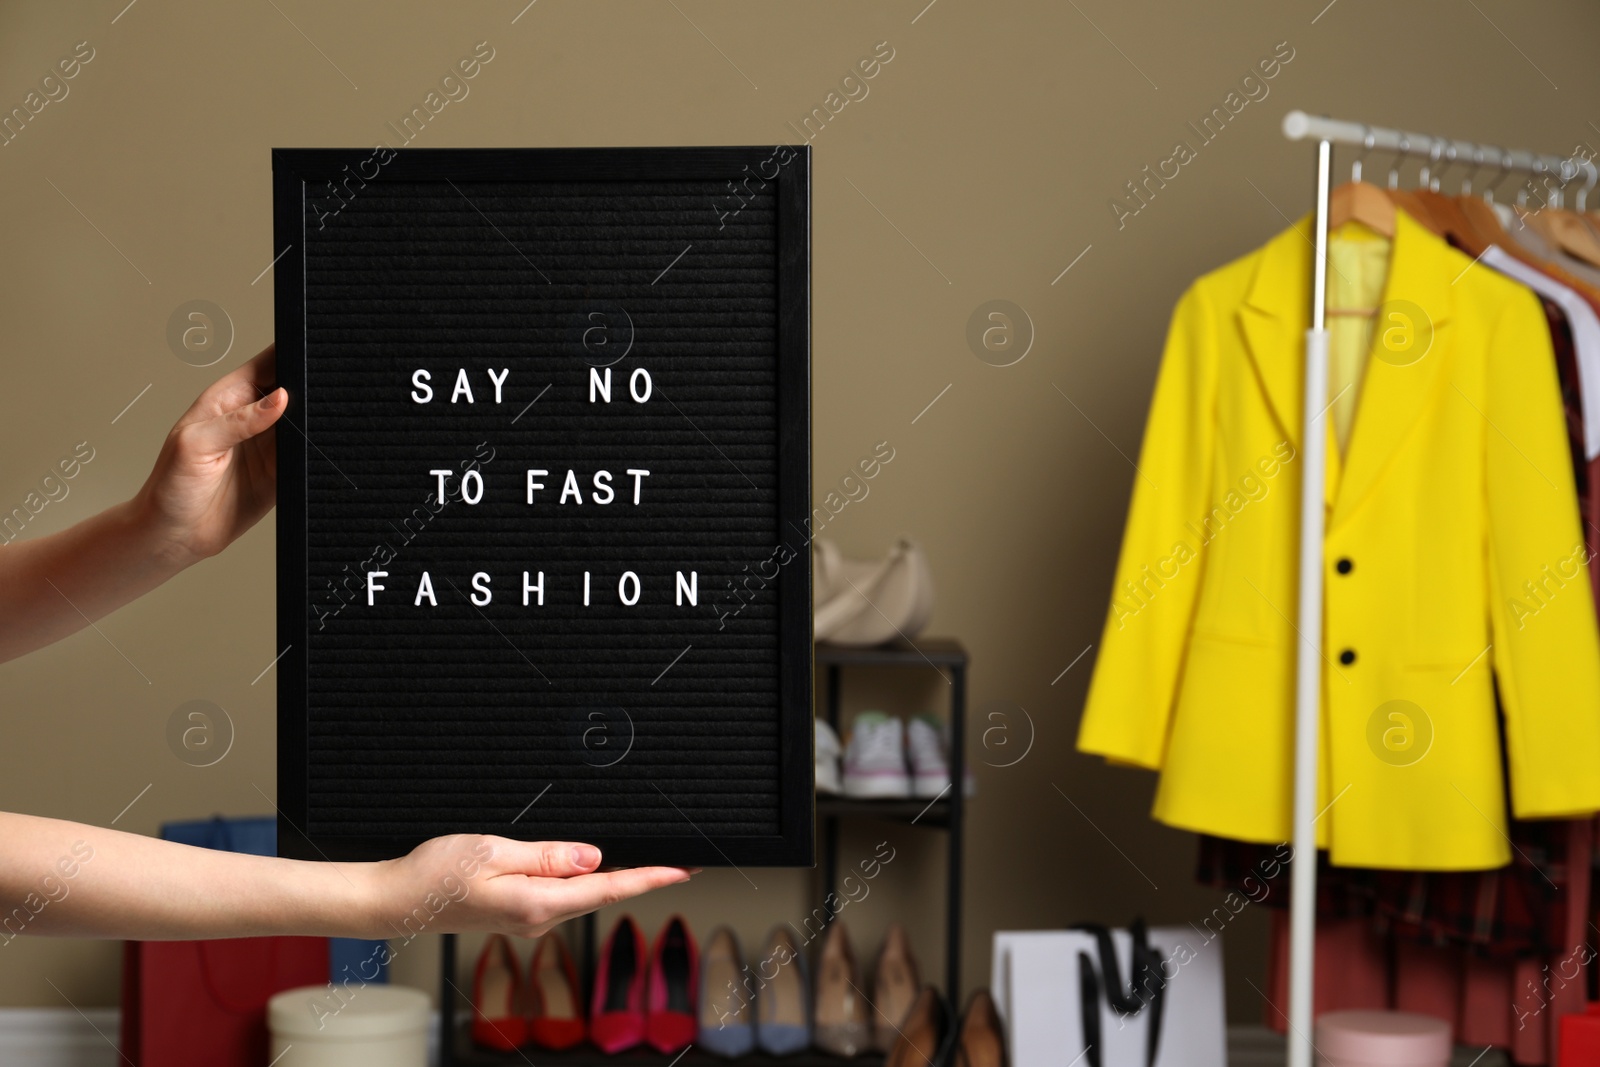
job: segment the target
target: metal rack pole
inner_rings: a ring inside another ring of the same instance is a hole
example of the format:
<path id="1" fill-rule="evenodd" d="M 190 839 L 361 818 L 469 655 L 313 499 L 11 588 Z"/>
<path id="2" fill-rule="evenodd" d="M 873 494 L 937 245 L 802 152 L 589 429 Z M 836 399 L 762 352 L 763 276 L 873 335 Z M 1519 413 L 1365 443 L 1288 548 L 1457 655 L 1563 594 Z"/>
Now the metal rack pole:
<path id="1" fill-rule="evenodd" d="M 1317 202 L 1311 327 L 1306 333 L 1303 431 L 1301 444 L 1302 482 L 1297 663 L 1293 832 L 1294 861 L 1291 866 L 1289 1067 L 1312 1067 L 1313 980 L 1316 885 L 1316 808 L 1318 787 L 1322 634 L 1324 504 L 1328 333 L 1325 328 L 1326 259 L 1331 151 L 1331 142 L 1322 139 L 1318 144 L 1316 179 Z"/>
<path id="2" fill-rule="evenodd" d="M 947 832 L 947 848 L 946 995 L 952 1011 L 960 1012 L 962 937 L 963 918 L 962 880 L 964 845 L 966 752 L 966 666 L 964 662 L 951 667 L 952 681 L 951 695 L 950 790 L 949 825 Z"/>
<path id="3" fill-rule="evenodd" d="M 1308 140 L 1361 147 L 1381 152 L 1496 167 L 1505 171 L 1544 172 L 1565 181 L 1579 172 L 1578 162 L 1558 155 L 1534 153 L 1523 149 L 1507 149 L 1493 145 L 1316 116 L 1295 109 L 1285 116 L 1281 128 L 1289 140 Z"/>

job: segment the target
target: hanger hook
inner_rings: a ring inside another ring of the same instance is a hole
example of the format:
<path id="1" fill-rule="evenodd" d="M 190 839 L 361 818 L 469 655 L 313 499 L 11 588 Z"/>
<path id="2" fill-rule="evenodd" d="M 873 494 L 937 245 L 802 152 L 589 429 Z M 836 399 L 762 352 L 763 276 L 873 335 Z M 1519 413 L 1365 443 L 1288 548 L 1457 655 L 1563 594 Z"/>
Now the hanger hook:
<path id="1" fill-rule="evenodd" d="M 1585 158 L 1581 164 L 1583 171 L 1588 175 L 1588 180 L 1576 195 L 1576 207 L 1580 213 L 1586 210 L 1587 195 L 1600 181 L 1600 168 L 1597 168 L 1592 159 Z"/>
<path id="2" fill-rule="evenodd" d="M 1393 189 L 1399 188 L 1399 166 L 1404 157 L 1410 153 L 1410 144 L 1409 137 L 1403 132 L 1398 133 L 1401 145 L 1391 166 L 1388 179 L 1388 188 Z"/>
<path id="3" fill-rule="evenodd" d="M 1557 174 L 1558 178 L 1558 184 L 1554 199 L 1554 206 L 1561 208 L 1565 206 L 1567 187 L 1575 181 L 1580 174 L 1586 174 L 1586 167 L 1576 157 L 1568 157 L 1560 160 Z M 1576 196 L 1588 191 L 1586 185 Z"/>
<path id="4" fill-rule="evenodd" d="M 1495 151 L 1499 154 L 1501 166 L 1495 177 L 1485 184 L 1484 198 L 1487 203 L 1493 204 L 1496 189 L 1511 171 L 1511 153 L 1504 148 L 1494 147 Z"/>
<path id="5" fill-rule="evenodd" d="M 1455 143 L 1451 142 L 1446 145 L 1444 162 L 1440 167 L 1438 174 L 1435 179 L 1434 186 L 1435 191 L 1439 191 L 1442 177 L 1459 161 L 1460 153 Z"/>
<path id="6" fill-rule="evenodd" d="M 1419 187 L 1426 190 L 1437 190 L 1438 184 L 1435 169 L 1439 162 L 1443 148 L 1443 141 L 1430 138 L 1431 146 L 1428 155 L 1428 161 L 1421 169 L 1419 175 Z"/>
<path id="7" fill-rule="evenodd" d="M 1528 195 L 1528 182 L 1524 181 L 1519 187 L 1516 203 L 1519 208 L 1526 208 Z M 1547 167 L 1542 157 L 1533 157 L 1534 173 L 1542 177 L 1547 171 Z"/>
<path id="8" fill-rule="evenodd" d="M 1471 166 L 1462 181 L 1461 196 L 1471 195 L 1473 179 L 1482 171 L 1486 154 L 1485 149 L 1480 145 L 1474 145 L 1472 152 Z"/>
<path id="9" fill-rule="evenodd" d="M 1362 123 L 1363 135 L 1362 149 L 1351 166 L 1351 181 L 1358 183 L 1362 180 L 1363 161 L 1372 150 L 1375 144 L 1375 135 L 1370 126 Z"/>

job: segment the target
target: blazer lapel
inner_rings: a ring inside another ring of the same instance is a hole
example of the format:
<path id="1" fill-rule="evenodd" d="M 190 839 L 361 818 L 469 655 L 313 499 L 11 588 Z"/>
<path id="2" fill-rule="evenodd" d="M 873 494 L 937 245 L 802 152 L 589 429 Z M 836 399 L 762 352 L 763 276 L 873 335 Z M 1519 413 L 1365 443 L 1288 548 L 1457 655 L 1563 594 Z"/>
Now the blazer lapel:
<path id="1" fill-rule="evenodd" d="M 1311 220 L 1308 215 L 1264 245 L 1250 288 L 1237 314 L 1250 359 L 1282 436 L 1300 453 L 1302 438 L 1305 335 L 1309 322 L 1312 250 L 1309 235 Z M 1341 483 L 1342 466 L 1330 419 L 1325 417 L 1327 468 L 1324 499 L 1331 508 Z"/>
<path id="2" fill-rule="evenodd" d="M 1369 493 L 1438 390 L 1451 336 L 1450 323 L 1453 307 L 1450 277 L 1452 264 L 1443 244 L 1402 212 L 1397 212 L 1396 233 L 1378 321 L 1374 323 L 1372 347 L 1362 377 L 1356 413 L 1330 526 L 1339 522 L 1353 511 Z"/>

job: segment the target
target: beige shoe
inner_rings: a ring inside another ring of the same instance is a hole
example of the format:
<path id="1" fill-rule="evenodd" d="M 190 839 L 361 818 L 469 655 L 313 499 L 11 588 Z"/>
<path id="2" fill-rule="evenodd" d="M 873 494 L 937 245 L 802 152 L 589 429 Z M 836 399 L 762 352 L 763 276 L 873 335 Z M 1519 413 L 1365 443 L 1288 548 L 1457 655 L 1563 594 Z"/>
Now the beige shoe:
<path id="1" fill-rule="evenodd" d="M 698 1017 L 698 1043 L 704 1049 L 731 1059 L 748 1054 L 755 1046 L 754 1016 L 755 978 L 748 978 L 737 938 L 729 927 L 721 926 L 714 931 L 701 954 Z"/>
<path id="2" fill-rule="evenodd" d="M 758 966 L 759 975 L 765 980 L 767 970 L 775 969 L 775 975 L 760 986 L 756 999 L 756 1045 L 771 1056 L 785 1056 L 803 1051 L 811 1042 L 804 957 L 787 927 L 780 925 L 774 927 L 768 938 L 766 950 Z"/>
<path id="3" fill-rule="evenodd" d="M 876 960 L 871 995 L 874 1009 L 871 1016 L 872 1046 L 878 1050 L 887 1053 L 893 1048 L 917 998 L 921 985 L 916 964 L 905 929 L 898 923 L 892 923 L 888 930 Z"/>
<path id="4" fill-rule="evenodd" d="M 828 928 L 817 970 L 815 1002 L 815 1043 L 820 1048 L 846 1058 L 853 1057 L 867 1048 L 871 1037 L 871 1030 L 868 1018 L 870 1008 L 861 989 L 861 982 L 843 923 L 836 919 Z"/>

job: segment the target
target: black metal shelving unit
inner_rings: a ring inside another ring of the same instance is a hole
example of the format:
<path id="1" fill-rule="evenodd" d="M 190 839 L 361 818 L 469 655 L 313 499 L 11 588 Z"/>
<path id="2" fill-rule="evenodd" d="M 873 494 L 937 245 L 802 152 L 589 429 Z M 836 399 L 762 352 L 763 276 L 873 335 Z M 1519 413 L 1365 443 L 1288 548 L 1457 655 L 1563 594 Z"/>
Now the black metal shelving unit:
<path id="1" fill-rule="evenodd" d="M 819 644 L 814 649 L 815 664 L 825 670 L 824 714 L 837 733 L 842 707 L 843 670 L 847 667 L 891 667 L 938 671 L 950 686 L 950 786 L 938 797 L 928 800 L 860 800 L 841 796 L 817 795 L 816 814 L 820 831 L 822 881 L 825 892 L 837 892 L 839 822 L 843 819 L 872 818 L 947 832 L 946 997 L 951 1004 L 959 1005 L 966 761 L 965 739 L 967 652 L 956 639 L 930 638 L 915 643 L 902 642 L 871 648 L 845 648 Z M 536 1063 L 541 1067 L 723 1067 L 730 1062 L 692 1047 L 673 1058 L 642 1048 L 611 1055 L 587 1045 L 559 1053 L 537 1048 L 505 1053 L 473 1046 L 465 1028 L 457 1025 L 456 1013 L 468 993 L 455 985 L 457 937 L 449 933 L 440 939 L 440 1067 Z M 778 1058 L 757 1052 L 735 1061 L 744 1067 L 880 1067 L 884 1056 L 869 1051 L 847 1061 L 815 1049 Z M 597 943 L 595 916 L 583 917 L 577 958 L 584 990 L 591 987 Z"/>

